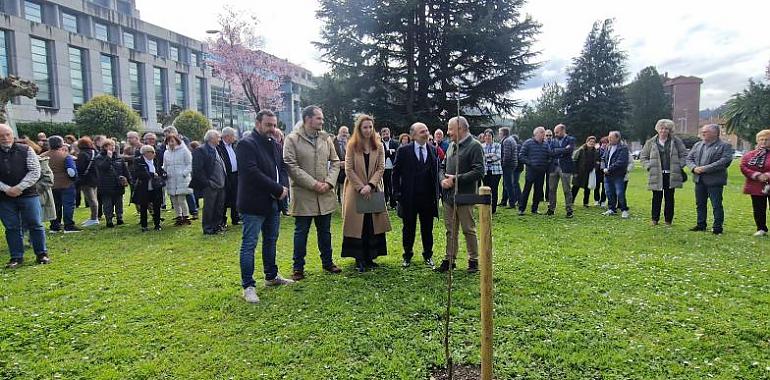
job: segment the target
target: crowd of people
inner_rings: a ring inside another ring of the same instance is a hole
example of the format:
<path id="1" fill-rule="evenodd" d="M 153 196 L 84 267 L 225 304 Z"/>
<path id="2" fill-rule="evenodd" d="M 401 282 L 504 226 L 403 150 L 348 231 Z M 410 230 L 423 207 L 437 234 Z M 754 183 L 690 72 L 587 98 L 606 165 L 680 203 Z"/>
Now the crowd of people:
<path id="1" fill-rule="evenodd" d="M 191 141 L 172 127 L 165 128 L 161 143 L 156 134 L 129 132 L 124 143 L 105 136 L 82 137 L 37 135 L 37 143 L 26 137 L 14 139 L 12 129 L 0 124 L 0 213 L 11 257 L 6 267 L 15 268 L 23 264 L 25 231 L 29 236 L 38 263 L 49 263 L 44 222 L 48 222 L 50 232 L 77 232 L 100 225 L 102 218 L 109 229 L 124 224 L 124 195 L 128 191 L 139 215 L 141 232 L 149 231 L 148 219 L 151 215 L 154 230 L 161 230 L 167 199 L 175 212 L 175 226 L 188 226 L 201 215 L 202 232 L 207 235 L 222 234 L 230 225 L 242 225 L 240 261 L 243 296 L 247 302 L 257 302 L 254 255 L 261 234 L 264 277 L 266 286 L 287 285 L 304 279 L 309 231 L 314 223 L 322 270 L 336 275 L 342 271 L 333 261 L 331 226 L 333 214 L 342 203 L 343 236 L 340 256 L 354 258 L 356 271 L 363 272 L 378 267 L 377 258 L 388 254 L 387 235 L 391 230 L 389 208 L 402 220 L 402 267 L 411 267 L 418 220 L 420 224 L 423 264 L 441 273 L 455 269 L 459 231 L 463 233 L 468 254 L 468 272 L 478 271 L 478 248 L 473 206 L 455 203 L 458 195 L 476 194 L 480 185 L 492 187 L 492 213 L 503 207 L 517 209 L 520 216 L 530 214 L 539 214 L 538 207 L 545 200 L 548 215 L 556 215 L 558 188 L 561 184 L 566 218 L 574 217 L 574 200 L 582 189 L 582 207 L 590 207 L 591 191 L 595 207 L 605 207 L 604 215 L 629 217 L 626 189 L 634 160 L 618 130 L 600 138 L 590 135 L 580 147 L 563 123 L 549 129 L 537 127 L 523 143 L 507 127 L 473 136 L 467 119 L 460 116 L 449 119 L 445 133 L 439 128 L 432 135 L 427 125 L 417 122 L 395 140 L 388 128 L 377 129 L 372 115 L 358 115 L 352 128 L 340 127 L 335 137 L 323 130 L 324 116 L 319 106 L 304 108 L 301 122 L 284 138 L 274 113 L 265 109 L 256 115 L 255 128 L 239 137 L 235 129 L 207 130 L 202 142 Z M 674 220 L 675 190 L 684 184 L 690 171 L 695 187 L 697 218 L 693 231 L 707 231 L 707 202 L 713 207 L 712 233 L 722 234 L 724 221 L 722 196 L 733 154 L 732 147 L 720 139 L 718 125 L 702 126 L 701 140 L 688 151 L 674 132 L 674 122 L 663 119 L 655 125 L 656 135 L 644 143 L 638 160 L 647 171 L 648 189 L 652 192 L 651 223 L 658 226 L 662 209 L 664 223 L 670 227 Z M 744 192 L 751 195 L 758 236 L 767 235 L 766 213 L 770 199 L 770 129 L 757 134 L 757 148 L 743 157 L 740 168 L 746 180 Z M 276 264 L 276 250 L 282 214 L 294 217 L 292 278 L 281 277 Z M 445 256 L 437 267 L 433 260 L 433 225 L 442 208 L 447 240 Z M 89 218 L 78 227 L 73 212 L 80 197 L 89 209 Z"/>

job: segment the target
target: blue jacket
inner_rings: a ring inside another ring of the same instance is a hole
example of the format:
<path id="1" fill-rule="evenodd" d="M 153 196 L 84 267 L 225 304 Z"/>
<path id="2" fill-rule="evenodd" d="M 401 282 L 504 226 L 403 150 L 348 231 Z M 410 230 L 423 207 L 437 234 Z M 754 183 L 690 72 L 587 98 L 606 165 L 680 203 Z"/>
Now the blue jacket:
<path id="1" fill-rule="evenodd" d="M 532 138 L 530 138 L 522 144 L 519 155 L 519 160 L 527 165 L 528 169 L 531 168 L 543 171 L 548 171 L 551 164 L 551 156 L 550 147 L 546 142 L 540 143 Z"/>
<path id="2" fill-rule="evenodd" d="M 575 173 L 575 164 L 572 159 L 572 155 L 576 144 L 576 139 L 572 136 L 567 135 L 562 139 L 560 144 L 555 137 L 550 142 L 552 162 L 552 168 L 557 167 L 557 162 L 563 173 Z"/>
<path id="3" fill-rule="evenodd" d="M 622 177 L 626 175 L 628 168 L 629 158 L 629 154 L 627 145 L 619 143 L 615 152 L 610 159 L 609 157 L 611 150 L 611 145 L 608 145 L 602 155 L 602 169 L 609 169 L 605 175 L 609 177 Z"/>

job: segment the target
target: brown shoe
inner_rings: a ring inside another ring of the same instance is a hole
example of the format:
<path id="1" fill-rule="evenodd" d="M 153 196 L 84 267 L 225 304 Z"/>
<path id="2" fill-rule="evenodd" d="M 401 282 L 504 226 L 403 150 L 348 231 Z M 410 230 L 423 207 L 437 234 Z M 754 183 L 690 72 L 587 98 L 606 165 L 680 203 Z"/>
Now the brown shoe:
<path id="1" fill-rule="evenodd" d="M 338 274 L 342 272 L 342 270 L 338 267 L 335 265 L 333 264 L 329 266 L 323 268 L 324 270 L 333 274 Z"/>
<path id="2" fill-rule="evenodd" d="M 299 270 L 295 270 L 292 275 L 292 280 L 296 282 L 297 281 L 299 281 L 305 279 L 305 276 L 304 271 Z"/>
<path id="3" fill-rule="evenodd" d="M 36 262 L 39 264 L 49 264 L 51 261 L 47 253 L 44 253 L 36 255 Z"/>

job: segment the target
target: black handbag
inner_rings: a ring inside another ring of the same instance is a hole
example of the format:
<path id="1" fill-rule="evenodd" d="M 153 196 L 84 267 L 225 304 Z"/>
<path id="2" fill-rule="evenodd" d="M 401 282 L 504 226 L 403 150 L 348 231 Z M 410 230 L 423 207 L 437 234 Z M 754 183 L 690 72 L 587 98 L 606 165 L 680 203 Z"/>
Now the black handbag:
<path id="1" fill-rule="evenodd" d="M 684 169 L 684 168 L 681 169 L 682 183 L 687 182 L 688 178 L 688 177 Z"/>
<path id="2" fill-rule="evenodd" d="M 151 184 L 153 189 L 161 189 L 161 188 L 166 186 L 166 179 L 160 176 L 154 176 L 151 180 Z"/>

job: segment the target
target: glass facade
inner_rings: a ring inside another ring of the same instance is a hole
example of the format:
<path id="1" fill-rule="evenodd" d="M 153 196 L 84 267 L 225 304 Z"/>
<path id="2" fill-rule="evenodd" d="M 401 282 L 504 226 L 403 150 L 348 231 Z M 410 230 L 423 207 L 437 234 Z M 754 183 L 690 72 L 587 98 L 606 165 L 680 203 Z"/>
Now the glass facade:
<path id="1" fill-rule="evenodd" d="M 8 47 L 9 36 L 10 32 L 4 30 L 0 30 L 0 76 L 5 77 L 9 76 L 10 70 L 10 61 L 9 59 L 10 55 Z"/>
<path id="2" fill-rule="evenodd" d="M 214 124 L 220 127 L 227 127 L 231 126 L 242 131 L 254 129 L 254 123 L 248 102 L 244 100 L 240 101 L 231 98 L 231 92 L 229 89 L 211 85 L 211 106 L 212 110 L 210 117 Z"/>
<path id="3" fill-rule="evenodd" d="M 148 39 L 148 53 L 154 56 L 158 56 L 158 52 L 157 41 L 156 41 L 152 39 Z"/>
<path id="4" fill-rule="evenodd" d="M 185 109 L 187 106 L 187 91 L 185 83 L 186 81 L 186 75 L 183 73 L 175 72 L 175 104 Z"/>
<path id="5" fill-rule="evenodd" d="M 100 60 L 101 72 L 103 87 L 103 92 L 112 96 L 119 97 L 119 95 L 116 77 L 117 69 L 116 71 L 115 65 L 116 59 L 112 56 L 104 54 L 101 54 Z"/>
<path id="6" fill-rule="evenodd" d="M 198 66 L 199 64 L 199 60 L 198 53 L 196 52 L 192 52 L 190 56 L 190 64 L 193 66 Z"/>
<path id="7" fill-rule="evenodd" d="M 130 49 L 135 49 L 135 41 L 134 34 L 131 32 L 123 32 L 123 42 L 124 46 Z"/>
<path id="8" fill-rule="evenodd" d="M 108 26 L 104 24 L 99 23 L 95 23 L 94 25 L 95 29 L 95 38 L 102 41 L 109 42 L 109 37 Z"/>
<path id="9" fill-rule="evenodd" d="M 156 113 L 167 113 L 166 103 L 167 105 L 166 93 L 167 73 L 166 69 L 155 67 L 153 67 L 153 80 L 155 96 Z"/>
<path id="10" fill-rule="evenodd" d="M 85 54 L 85 50 L 70 46 L 68 49 L 71 84 L 72 92 L 73 104 L 75 108 L 85 103 L 87 99 L 86 72 L 85 63 L 87 59 Z"/>
<path id="11" fill-rule="evenodd" d="M 205 78 L 196 77 L 194 82 L 196 86 L 195 93 L 196 91 L 196 109 L 202 114 L 206 115 L 206 82 Z"/>
<path id="12" fill-rule="evenodd" d="M 172 60 L 179 61 L 179 53 L 177 48 L 173 46 L 169 46 L 168 53 L 168 58 Z"/>
<path id="13" fill-rule="evenodd" d="M 77 16 L 73 14 L 62 12 L 62 28 L 70 32 L 75 33 L 79 33 Z"/>
<path id="14" fill-rule="evenodd" d="M 24 3 L 24 16 L 27 20 L 39 23 L 42 23 L 42 8 L 40 4 L 31 1 L 25 0 Z"/>
<path id="15" fill-rule="evenodd" d="M 38 87 L 38 91 L 36 99 L 37 106 L 53 107 L 53 83 L 51 73 L 50 46 L 48 41 L 35 38 L 31 38 L 31 45 L 32 65 L 33 79 Z"/>
<path id="16" fill-rule="evenodd" d="M 144 114 L 143 78 L 143 65 L 137 62 L 129 61 L 129 77 L 131 92 L 131 107 L 142 116 L 146 115 Z"/>

